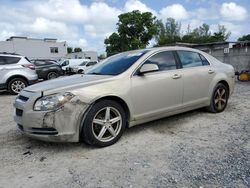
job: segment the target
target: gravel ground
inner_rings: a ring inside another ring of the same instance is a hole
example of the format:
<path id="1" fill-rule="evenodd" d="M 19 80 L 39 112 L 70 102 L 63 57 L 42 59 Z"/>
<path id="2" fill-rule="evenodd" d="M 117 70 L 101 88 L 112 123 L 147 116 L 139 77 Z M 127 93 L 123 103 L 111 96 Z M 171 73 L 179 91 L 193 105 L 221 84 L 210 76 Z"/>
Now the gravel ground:
<path id="1" fill-rule="evenodd" d="M 250 187 L 250 82 L 246 83 L 237 83 L 234 94 L 230 99 L 227 109 L 221 114 L 212 114 L 202 110 L 197 110 L 137 126 L 127 130 L 119 142 L 112 146 L 104 148 L 94 148 L 82 143 L 48 143 L 34 140 L 27 138 L 18 132 L 12 117 L 13 109 L 12 104 L 15 97 L 4 93 L 0 93 L 0 187 L 137 187 Z"/>

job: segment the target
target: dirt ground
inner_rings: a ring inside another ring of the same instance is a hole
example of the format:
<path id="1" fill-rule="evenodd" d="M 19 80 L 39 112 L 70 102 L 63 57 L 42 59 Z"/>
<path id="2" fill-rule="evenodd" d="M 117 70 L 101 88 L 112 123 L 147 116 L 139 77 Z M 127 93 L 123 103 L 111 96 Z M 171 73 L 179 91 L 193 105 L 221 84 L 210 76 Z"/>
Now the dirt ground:
<path id="1" fill-rule="evenodd" d="M 120 141 L 112 146 L 104 148 L 94 148 L 82 143 L 48 143 L 29 139 L 18 132 L 12 117 L 14 97 L 4 92 L 0 94 L 0 187 L 124 187 L 238 187 L 250 187 L 250 83 L 237 83 L 234 94 L 230 99 L 227 109 L 221 114 L 211 114 L 201 109 L 152 122 L 126 130 Z"/>

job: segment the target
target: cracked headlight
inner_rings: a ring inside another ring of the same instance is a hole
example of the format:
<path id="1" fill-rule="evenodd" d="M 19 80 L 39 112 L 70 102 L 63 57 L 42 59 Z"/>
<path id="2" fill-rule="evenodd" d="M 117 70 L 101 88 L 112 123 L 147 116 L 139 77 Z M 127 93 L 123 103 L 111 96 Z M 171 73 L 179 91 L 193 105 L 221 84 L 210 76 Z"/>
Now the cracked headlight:
<path id="1" fill-rule="evenodd" d="M 64 104 L 72 99 L 75 95 L 71 93 L 67 92 L 62 94 L 57 94 L 53 95 L 45 96 L 37 100 L 34 105 L 34 110 L 37 111 L 42 111 L 55 110 L 59 108 Z"/>

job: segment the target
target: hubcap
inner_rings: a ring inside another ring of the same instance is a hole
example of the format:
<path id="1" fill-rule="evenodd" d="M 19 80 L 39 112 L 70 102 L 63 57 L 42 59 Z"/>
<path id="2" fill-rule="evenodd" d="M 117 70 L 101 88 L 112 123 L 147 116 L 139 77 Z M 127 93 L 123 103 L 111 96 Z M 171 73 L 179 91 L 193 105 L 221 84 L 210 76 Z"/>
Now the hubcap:
<path id="1" fill-rule="evenodd" d="M 57 78 L 57 74 L 53 72 L 51 73 L 49 73 L 48 78 L 51 79 Z"/>
<path id="2" fill-rule="evenodd" d="M 227 101 L 226 90 L 223 88 L 219 88 L 216 92 L 214 101 L 215 105 L 218 110 L 222 110 L 225 106 Z"/>
<path id="3" fill-rule="evenodd" d="M 19 93 L 21 90 L 25 88 L 25 83 L 19 80 L 14 81 L 11 85 L 12 92 L 13 90 L 15 93 Z"/>
<path id="4" fill-rule="evenodd" d="M 106 107 L 98 111 L 94 117 L 92 124 L 92 131 L 95 138 L 102 142 L 108 142 L 114 139 L 119 133 L 121 129 L 122 125 L 122 118 L 120 112 L 116 109 L 112 107 Z"/>

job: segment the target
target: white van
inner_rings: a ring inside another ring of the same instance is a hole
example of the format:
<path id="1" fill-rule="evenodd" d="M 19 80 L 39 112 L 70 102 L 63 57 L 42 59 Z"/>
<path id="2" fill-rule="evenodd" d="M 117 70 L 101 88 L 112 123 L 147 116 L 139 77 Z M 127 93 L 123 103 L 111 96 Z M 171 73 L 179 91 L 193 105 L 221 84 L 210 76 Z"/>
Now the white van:
<path id="1" fill-rule="evenodd" d="M 85 72 L 83 71 L 85 71 L 93 66 L 99 62 L 96 61 L 91 61 L 87 62 L 84 62 L 79 65 L 70 67 L 73 69 L 71 71 L 75 73 L 79 73 L 80 74 Z"/>
<path id="2" fill-rule="evenodd" d="M 68 70 L 73 67 L 76 66 L 77 66 L 84 62 L 88 62 L 91 60 L 89 59 L 64 59 L 60 61 L 59 60 L 59 65 L 61 66 L 64 71 Z"/>

